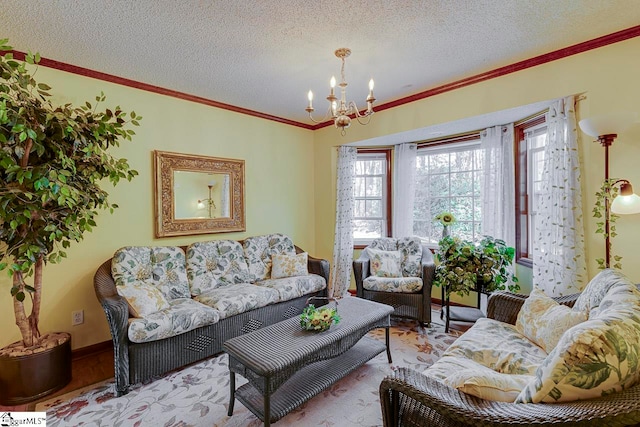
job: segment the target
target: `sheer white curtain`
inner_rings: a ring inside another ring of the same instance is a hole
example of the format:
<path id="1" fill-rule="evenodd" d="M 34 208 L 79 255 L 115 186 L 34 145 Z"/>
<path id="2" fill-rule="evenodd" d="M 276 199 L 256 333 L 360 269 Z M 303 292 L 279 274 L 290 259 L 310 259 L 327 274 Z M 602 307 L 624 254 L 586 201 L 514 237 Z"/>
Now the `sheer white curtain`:
<path id="1" fill-rule="evenodd" d="M 515 247 L 515 182 L 514 159 L 514 124 L 491 127 L 481 133 L 481 145 L 484 156 L 483 179 L 481 191 L 482 197 L 482 234 L 504 240 L 510 246 Z"/>
<path id="2" fill-rule="evenodd" d="M 536 215 L 534 249 L 533 283 L 543 289 L 548 296 L 561 296 L 582 291 L 586 277 L 580 170 L 575 112 L 574 97 L 570 96 L 556 101 L 550 108 L 547 114 L 548 140 L 545 146 L 541 194 Z"/>
<path id="3" fill-rule="evenodd" d="M 334 245 L 333 258 L 329 288 L 329 295 L 339 299 L 344 296 L 350 285 L 351 272 L 353 256 L 353 231 L 354 199 L 354 180 L 357 151 L 355 147 L 342 146 L 338 148 L 336 196 L 336 219 Z"/>
<path id="4" fill-rule="evenodd" d="M 395 172 L 393 199 L 393 215 L 392 234 L 395 237 L 413 236 L 413 217 L 416 182 L 416 167 L 417 143 L 406 143 L 404 144 L 395 145 L 394 149 L 395 165 Z"/>

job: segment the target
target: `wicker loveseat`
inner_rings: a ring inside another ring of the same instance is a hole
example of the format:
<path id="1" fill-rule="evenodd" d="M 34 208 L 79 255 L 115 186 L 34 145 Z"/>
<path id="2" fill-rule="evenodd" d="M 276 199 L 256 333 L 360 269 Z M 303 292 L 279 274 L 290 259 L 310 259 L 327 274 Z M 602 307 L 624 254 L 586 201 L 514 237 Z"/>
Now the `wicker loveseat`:
<path id="1" fill-rule="evenodd" d="M 464 345 L 458 343 L 466 338 L 468 343 L 477 328 L 485 328 L 484 342 L 481 336 L 476 336 L 476 345 L 487 347 L 483 351 L 476 353 L 467 351 L 467 366 L 451 369 L 453 378 L 470 366 L 475 369 L 475 360 L 491 353 L 492 347 L 498 351 L 511 348 L 516 356 L 524 346 L 517 342 L 503 342 L 487 333 L 487 325 L 492 324 L 496 335 L 500 335 L 500 328 L 513 329 L 521 309 L 528 297 L 500 291 L 491 295 L 488 304 L 488 319 L 482 319 L 447 349 L 440 360 L 422 373 L 408 368 L 400 368 L 381 382 L 380 389 L 384 426 L 495 426 L 568 425 L 620 426 L 640 424 L 640 393 L 638 356 L 640 352 L 638 305 L 640 294 L 629 282 L 620 284 L 619 276 L 596 292 L 587 293 L 588 285 L 582 296 L 574 295 L 555 299 L 560 303 L 580 311 L 586 307 L 589 313 L 587 320 L 565 330 L 556 345 L 534 370 L 532 378 L 514 401 L 522 402 L 542 391 L 541 403 L 514 403 L 480 398 L 477 392 L 461 392 L 463 388 L 450 386 L 450 377 L 443 379 L 438 373 L 438 362 L 459 354 Z M 594 391 L 599 395 L 564 402 L 562 395 L 576 390 L 580 393 Z M 618 326 L 629 329 L 630 335 L 613 345 L 602 343 L 614 342 L 618 339 L 611 331 Z M 589 328 L 596 330 L 599 324 L 606 328 L 604 333 L 591 333 L 592 340 L 575 339 L 579 336 L 589 336 Z M 620 378 L 625 381 L 606 390 L 598 391 L 598 386 Z M 593 279 L 612 277 L 612 272 L 606 270 Z M 509 364 L 517 364 L 523 361 L 517 358 L 510 358 Z M 614 370 L 603 369 L 615 359 Z M 592 358 L 601 359 L 602 363 L 590 365 Z M 628 305 L 621 295 L 631 299 L 633 303 Z M 572 340 L 583 347 L 571 347 Z"/>
<path id="2" fill-rule="evenodd" d="M 435 274 L 435 265 L 432 253 L 429 248 L 422 244 L 419 237 L 406 237 L 404 238 L 384 238 L 374 239 L 371 244 L 362 251 L 360 257 L 353 261 L 353 269 L 355 280 L 357 297 L 363 298 L 392 306 L 394 310 L 393 316 L 415 319 L 423 326 L 431 323 L 431 297 L 432 285 Z M 376 274 L 372 269 L 372 257 L 381 257 L 383 263 L 387 263 L 397 256 L 399 262 L 397 274 Z"/>
<path id="3" fill-rule="evenodd" d="M 116 388 L 118 395 L 126 394 L 130 386 L 221 352 L 223 343 L 228 339 L 300 314 L 308 298 L 326 296 L 329 273 L 329 261 L 309 257 L 282 233 L 248 238 L 242 241 L 222 240 L 195 243 L 187 247 L 126 247 L 119 250 L 99 267 L 94 277 L 95 292 L 105 312 L 113 339 Z M 278 278 L 271 262 L 280 256 L 284 261 L 278 263 Z M 307 256 L 307 271 L 300 272 L 300 265 Z M 147 310 L 145 304 L 157 304 L 160 299 L 160 306 Z M 298 271 L 293 271 L 292 260 L 298 262 Z M 142 301 L 148 295 L 154 302 Z"/>

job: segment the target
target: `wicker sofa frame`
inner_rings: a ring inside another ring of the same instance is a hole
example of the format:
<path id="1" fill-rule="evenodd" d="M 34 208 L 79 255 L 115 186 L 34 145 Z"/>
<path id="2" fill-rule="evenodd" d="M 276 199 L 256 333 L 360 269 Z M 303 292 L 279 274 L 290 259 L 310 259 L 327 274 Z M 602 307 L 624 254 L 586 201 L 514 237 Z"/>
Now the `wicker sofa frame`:
<path id="1" fill-rule="evenodd" d="M 624 426 L 640 424 L 640 385 L 605 397 L 568 403 L 557 403 L 521 404 L 487 401 L 461 392 L 409 368 L 400 368 L 391 376 L 384 379 L 380 386 L 380 393 L 384 427 L 399 426 L 501 426 L 549 426 L 562 424 L 572 426 Z M 488 317 L 507 323 L 514 324 L 526 296 L 503 292 L 498 292 L 491 295 L 488 302 Z M 573 306 L 578 294 L 555 299 L 568 306 Z"/>
<path id="2" fill-rule="evenodd" d="M 118 295 L 114 281 L 111 275 L 111 258 L 100 266 L 94 276 L 94 287 L 96 295 L 106 315 L 113 341 L 116 390 L 118 397 L 127 393 L 131 385 L 152 379 L 173 370 L 223 352 L 223 341 L 300 314 L 305 306 L 307 298 L 314 296 L 326 297 L 327 289 L 290 300 L 277 303 L 225 318 L 213 324 L 208 325 L 171 337 L 155 341 L 140 343 L 131 342 L 128 337 L 128 321 L 130 316 L 126 300 Z M 329 280 L 329 261 L 308 256 L 308 272 L 324 277 L 327 284 Z M 297 254 L 303 252 L 299 247 L 295 246 Z"/>
<path id="3" fill-rule="evenodd" d="M 353 269 L 356 287 L 356 294 L 358 297 L 381 303 L 394 307 L 394 312 L 391 316 L 418 320 L 421 326 L 430 325 L 431 321 L 431 296 L 433 280 L 435 276 L 435 265 L 431 251 L 427 246 L 422 245 L 422 276 L 423 286 L 421 292 L 410 293 L 373 291 L 364 289 L 363 284 L 364 279 L 370 275 L 370 263 L 369 259 L 362 257 L 353 261 Z"/>

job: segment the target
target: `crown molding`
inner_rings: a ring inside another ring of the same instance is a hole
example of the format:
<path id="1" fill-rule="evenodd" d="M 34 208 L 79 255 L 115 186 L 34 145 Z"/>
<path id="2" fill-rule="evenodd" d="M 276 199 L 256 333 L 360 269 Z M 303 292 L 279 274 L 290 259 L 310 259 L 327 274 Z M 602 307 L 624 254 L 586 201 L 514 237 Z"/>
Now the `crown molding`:
<path id="1" fill-rule="evenodd" d="M 462 79 L 402 98 L 379 105 L 375 111 L 379 112 L 444 93 L 526 69 L 633 38 L 640 36 L 640 25 L 633 27 L 544 54 Z M 312 125 L 244 108 L 181 92 L 77 66 L 42 57 L 39 65 L 84 76 L 176 98 L 255 117 L 273 121 L 310 130 L 316 130 L 332 125 L 334 121 L 326 121 L 318 124 Z M 25 52 L 11 51 L 16 59 L 24 60 Z M 8 52 L 0 52 L 3 55 Z"/>
<path id="2" fill-rule="evenodd" d="M 640 25 L 633 27 L 564 48 L 531 58 L 456 81 L 421 92 L 380 105 L 375 108 L 375 112 L 379 112 L 388 109 L 396 107 L 475 84 L 484 81 L 500 77 L 509 74 L 581 53 L 640 36 Z M 334 124 L 332 120 L 313 125 L 312 129 L 315 130 Z"/>
<path id="3" fill-rule="evenodd" d="M 176 98 L 251 116 L 307 129 L 311 130 L 313 126 L 308 124 L 280 117 L 257 111 L 244 108 L 189 94 L 141 82 L 106 73 L 42 57 L 38 65 L 104 81 Z M 24 61 L 26 56 L 24 52 L 13 50 L 11 52 L 17 60 Z M 6 52 L 0 51 L 3 56 Z"/>

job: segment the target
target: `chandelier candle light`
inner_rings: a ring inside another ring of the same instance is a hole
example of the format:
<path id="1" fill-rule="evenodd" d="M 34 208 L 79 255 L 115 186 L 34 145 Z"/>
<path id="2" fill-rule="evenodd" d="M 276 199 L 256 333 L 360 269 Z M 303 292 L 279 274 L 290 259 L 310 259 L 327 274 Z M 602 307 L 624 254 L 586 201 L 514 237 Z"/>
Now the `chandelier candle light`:
<path id="1" fill-rule="evenodd" d="M 323 119 L 319 121 L 313 119 L 312 114 L 314 110 L 312 102 L 313 100 L 313 93 L 310 89 L 308 93 L 309 106 L 305 109 L 309 114 L 309 118 L 315 123 L 320 123 L 332 118 L 336 127 L 341 130 L 343 137 L 346 133 L 345 129 L 349 127 L 353 116 L 360 124 L 366 125 L 370 122 L 371 116 L 374 112 L 372 106 L 375 101 L 373 94 L 374 82 L 372 78 L 369 82 L 369 93 L 366 99 L 367 109 L 361 113 L 354 101 L 347 101 L 346 96 L 346 90 L 347 84 L 344 71 L 345 63 L 345 58 L 351 54 L 351 50 L 347 48 L 340 48 L 335 51 L 336 57 L 340 58 L 342 62 L 341 69 L 341 75 L 342 81 L 339 83 L 341 95 L 339 101 L 334 92 L 336 84 L 336 79 L 332 76 L 330 83 L 330 94 L 325 98 L 329 101 L 329 105 L 327 113 Z"/>

